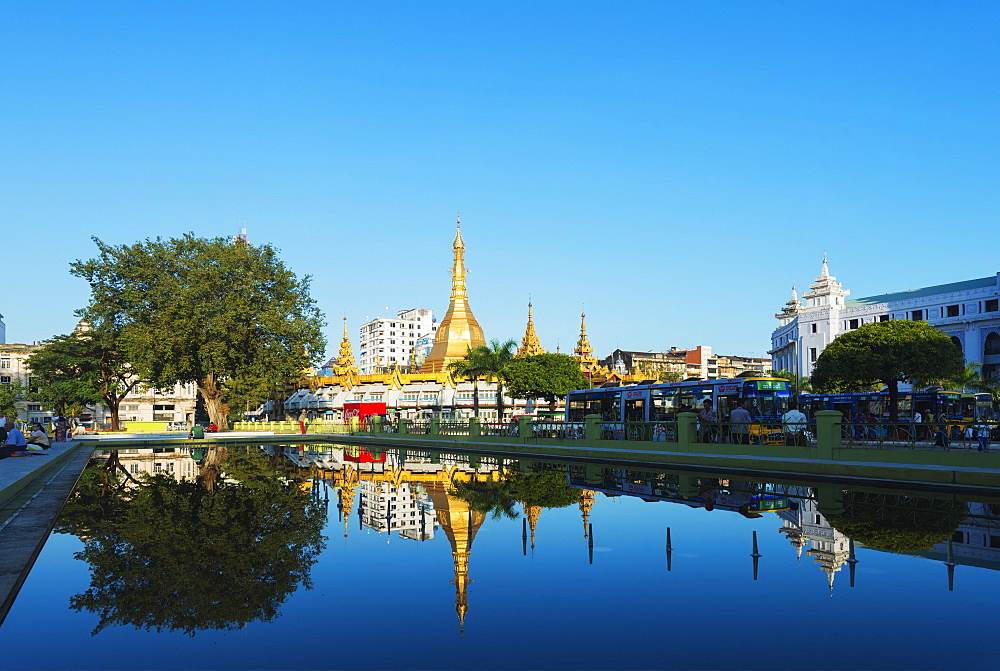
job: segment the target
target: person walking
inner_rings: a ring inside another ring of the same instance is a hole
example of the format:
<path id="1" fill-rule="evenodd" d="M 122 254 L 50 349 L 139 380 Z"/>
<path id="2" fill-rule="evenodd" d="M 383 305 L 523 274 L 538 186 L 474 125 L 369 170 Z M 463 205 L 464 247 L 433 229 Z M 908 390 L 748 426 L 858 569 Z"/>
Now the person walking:
<path id="1" fill-rule="evenodd" d="M 749 444 L 749 426 L 751 421 L 751 417 L 745 406 L 746 403 L 744 399 L 737 400 L 736 408 L 732 410 L 729 417 L 730 425 L 730 433 L 733 444 Z"/>

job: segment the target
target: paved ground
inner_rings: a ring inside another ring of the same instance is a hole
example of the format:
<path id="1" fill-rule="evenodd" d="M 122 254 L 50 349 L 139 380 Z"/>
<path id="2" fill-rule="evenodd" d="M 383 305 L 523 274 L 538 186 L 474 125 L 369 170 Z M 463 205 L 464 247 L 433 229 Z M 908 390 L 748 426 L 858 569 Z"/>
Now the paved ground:
<path id="1" fill-rule="evenodd" d="M 0 460 L 0 564 L 0 625 L 5 618 L 46 539 L 62 507 L 87 463 L 94 446 L 77 442 L 55 443 L 52 448 L 36 456 L 7 458 Z"/>

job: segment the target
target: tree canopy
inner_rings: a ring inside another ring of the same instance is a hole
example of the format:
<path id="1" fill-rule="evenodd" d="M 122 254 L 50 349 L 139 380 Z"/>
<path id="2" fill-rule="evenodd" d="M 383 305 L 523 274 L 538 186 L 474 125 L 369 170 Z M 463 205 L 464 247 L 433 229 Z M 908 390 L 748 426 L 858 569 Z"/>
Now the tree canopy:
<path id="1" fill-rule="evenodd" d="M 309 293 L 310 278 L 299 279 L 282 263 L 272 246 L 236 244 L 225 238 L 204 239 L 187 234 L 180 238 L 150 239 L 130 245 L 111 246 L 94 237 L 99 253 L 94 259 L 72 263 L 72 273 L 88 281 L 92 290 L 90 305 L 80 312 L 97 330 L 116 334 L 121 349 L 141 376 L 156 386 L 171 386 L 176 382 L 196 382 L 210 417 L 221 428 L 228 427 L 226 396 L 228 381 L 240 381 L 238 387 L 264 389 L 295 376 L 310 363 L 323 355 L 322 317 Z"/>
<path id="2" fill-rule="evenodd" d="M 580 370 L 579 364 L 572 356 L 553 353 L 544 353 L 513 360 L 503 369 L 502 376 L 512 396 L 525 399 L 544 399 L 550 404 L 550 409 L 554 410 L 557 401 L 572 390 L 586 388 L 589 384 Z"/>
<path id="3" fill-rule="evenodd" d="M 891 413 L 896 413 L 898 382 L 943 378 L 951 379 L 959 376 L 964 368 L 963 354 L 949 337 L 924 321 L 892 320 L 865 324 L 855 330 L 842 334 L 826 347 L 817 360 L 811 378 L 812 386 L 819 391 L 862 391 L 880 382 L 889 388 Z"/>
<path id="4" fill-rule="evenodd" d="M 475 481 L 458 483 L 452 491 L 453 495 L 466 501 L 474 511 L 486 514 L 492 514 L 493 518 L 516 518 L 518 514 L 515 507 L 519 501 L 528 506 L 539 506 L 545 508 L 560 508 L 575 504 L 579 499 L 581 491 L 568 485 L 564 471 L 552 470 L 539 470 L 531 473 L 524 473 L 513 471 L 505 471 L 499 479 L 483 482 Z"/>
<path id="5" fill-rule="evenodd" d="M 119 429 L 119 409 L 121 401 L 140 381 L 131 365 L 119 348 L 113 334 L 91 329 L 58 336 L 46 341 L 43 347 L 30 356 L 26 363 L 37 385 L 37 390 L 31 394 L 31 398 L 53 408 L 57 414 L 67 416 L 74 414 L 73 410 L 102 401 L 110 409 L 113 429 Z"/>

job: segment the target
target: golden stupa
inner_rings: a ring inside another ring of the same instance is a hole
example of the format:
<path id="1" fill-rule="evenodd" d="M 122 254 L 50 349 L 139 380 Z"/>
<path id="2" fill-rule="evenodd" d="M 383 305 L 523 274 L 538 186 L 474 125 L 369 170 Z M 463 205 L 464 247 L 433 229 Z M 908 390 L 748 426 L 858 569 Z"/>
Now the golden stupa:
<path id="1" fill-rule="evenodd" d="M 446 371 L 449 363 L 464 358 L 469 349 L 486 345 L 483 331 L 469 307 L 466 289 L 466 269 L 464 263 L 465 246 L 461 234 L 459 218 L 457 230 L 453 245 L 452 287 L 449 308 L 438 328 L 432 348 L 420 369 L 420 373 L 434 373 Z"/>

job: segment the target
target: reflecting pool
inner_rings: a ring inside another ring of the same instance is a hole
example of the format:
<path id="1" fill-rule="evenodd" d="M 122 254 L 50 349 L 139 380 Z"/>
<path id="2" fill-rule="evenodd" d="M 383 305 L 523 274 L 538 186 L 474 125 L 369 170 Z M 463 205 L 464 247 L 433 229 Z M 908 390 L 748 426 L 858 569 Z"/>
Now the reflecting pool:
<path id="1" fill-rule="evenodd" d="M 842 485 L 711 472 L 419 451 L 370 452 L 356 447 L 316 444 L 172 450 L 133 449 L 95 455 L 1 629 L 2 668 L 150 669 L 499 668 L 871 669 L 996 668 L 1000 657 L 990 631 L 1000 604 L 1000 495 L 885 489 L 844 490 Z"/>

